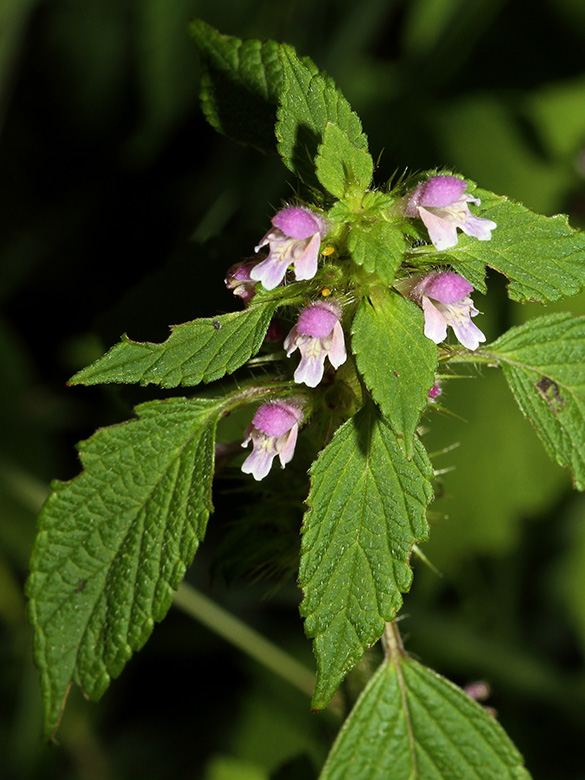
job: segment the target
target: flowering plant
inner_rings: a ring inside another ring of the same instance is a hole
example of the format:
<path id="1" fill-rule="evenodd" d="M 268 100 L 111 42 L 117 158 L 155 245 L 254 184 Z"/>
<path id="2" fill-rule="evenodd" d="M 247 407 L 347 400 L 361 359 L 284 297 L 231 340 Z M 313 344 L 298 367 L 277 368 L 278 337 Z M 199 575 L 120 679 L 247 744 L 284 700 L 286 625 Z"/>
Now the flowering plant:
<path id="1" fill-rule="evenodd" d="M 298 183 L 294 200 L 275 210 L 270 227 L 249 258 L 226 268 L 226 286 L 240 299 L 238 311 L 177 325 L 163 344 L 123 340 L 72 378 L 70 385 L 113 383 L 155 384 L 168 389 L 218 382 L 211 393 L 142 403 L 129 423 L 102 429 L 79 446 L 84 472 L 70 483 L 56 483 L 43 510 L 27 588 L 35 640 L 35 657 L 42 674 L 46 735 L 56 730 L 69 687 L 75 681 L 91 699 L 98 699 L 166 613 L 204 535 L 211 510 L 212 481 L 219 461 L 247 484 L 301 478 L 306 486 L 298 569 L 302 615 L 317 661 L 313 709 L 329 707 L 340 685 L 370 647 L 381 640 L 385 659 L 367 684 L 332 749 L 321 778 L 419 777 L 430 766 L 428 777 L 527 778 L 520 755 L 494 717 L 468 695 L 406 654 L 396 620 L 412 581 L 411 557 L 429 536 L 428 510 L 436 485 L 436 472 L 424 445 L 424 429 L 446 402 L 449 382 L 464 365 L 500 367 L 523 414 L 530 420 L 551 457 L 572 472 L 576 488 L 585 489 L 584 403 L 585 321 L 568 315 L 551 314 L 511 329 L 488 344 L 480 312 L 470 294 L 487 294 L 486 268 L 506 276 L 512 301 L 555 301 L 585 286 L 585 239 L 562 218 L 537 216 L 518 203 L 481 189 L 453 171 L 433 170 L 394 182 L 374 183 L 374 164 L 360 120 L 332 81 L 285 43 L 237 41 L 195 21 L 192 28 L 205 68 L 202 104 L 212 125 L 240 141 L 249 141 L 246 123 L 224 126 L 225 82 L 261 103 L 272 124 L 268 151 L 276 151 Z"/>

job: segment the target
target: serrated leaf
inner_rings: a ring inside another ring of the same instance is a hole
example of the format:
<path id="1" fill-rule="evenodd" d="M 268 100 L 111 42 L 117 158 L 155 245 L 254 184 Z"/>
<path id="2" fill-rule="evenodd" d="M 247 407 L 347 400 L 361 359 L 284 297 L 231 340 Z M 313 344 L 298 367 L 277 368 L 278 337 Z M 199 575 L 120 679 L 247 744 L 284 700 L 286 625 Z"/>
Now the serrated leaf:
<path id="1" fill-rule="evenodd" d="M 241 143 L 249 144 L 266 152 L 273 152 L 277 149 L 274 128 L 276 117 L 276 109 L 282 85 L 282 70 L 278 55 L 279 44 L 274 41 L 245 40 L 222 34 L 201 20 L 196 20 L 190 23 L 190 30 L 201 56 L 203 68 L 200 97 L 203 111 L 209 123 L 221 133 Z"/>
<path id="2" fill-rule="evenodd" d="M 509 279 L 508 294 L 512 300 L 523 302 L 529 301 L 550 302 L 578 293 L 585 284 L 585 234 L 570 227 L 565 214 L 548 217 L 533 213 L 522 204 L 480 189 L 473 190 L 473 185 L 468 189 L 483 201 L 477 212 L 479 216 L 495 221 L 497 225 L 490 241 L 480 241 L 461 234 L 457 246 L 438 254 L 450 261 L 455 269 L 469 280 L 480 291 L 485 292 L 485 265 L 495 269 Z"/>
<path id="3" fill-rule="evenodd" d="M 280 46 L 279 54 L 283 70 L 283 85 L 280 105 L 277 111 L 276 135 L 278 143 L 277 148 L 285 165 L 307 184 L 316 185 L 318 181 L 315 176 L 314 161 L 319 146 L 322 142 L 327 123 L 331 122 L 344 132 L 352 145 L 359 149 L 367 150 L 367 140 L 358 117 L 331 79 L 326 79 L 298 58 L 293 47 L 284 44 Z"/>
<path id="4" fill-rule="evenodd" d="M 362 220 L 351 224 L 348 240 L 348 248 L 354 261 L 368 273 L 375 273 L 383 284 L 389 285 L 393 282 L 395 273 L 404 260 L 405 238 L 401 229 L 395 225 L 382 219 L 372 220 L 373 221 Z"/>
<path id="5" fill-rule="evenodd" d="M 369 405 L 339 428 L 310 470 L 311 488 L 307 501 L 309 508 L 304 520 L 299 580 L 304 596 L 301 608 L 307 635 L 313 639 L 318 671 L 313 703 L 316 708 L 324 708 L 341 681 L 362 656 L 365 649 L 380 638 L 386 621 L 393 620 L 412 581 L 409 556 L 413 544 L 427 537 L 426 507 L 432 498 L 431 484 L 432 468 L 421 442 L 416 441 L 412 459 L 407 460 L 389 425 L 373 405 Z"/>
<path id="6" fill-rule="evenodd" d="M 363 194 L 371 183 L 374 167 L 372 158 L 366 148 L 361 148 L 353 144 L 346 132 L 332 122 L 327 122 L 323 134 L 323 140 L 319 147 L 315 162 L 316 166 L 316 175 L 322 185 L 336 198 L 343 198 L 346 194 L 351 193 L 356 195 Z"/>
<path id="7" fill-rule="evenodd" d="M 204 318 L 172 327 L 170 337 L 164 343 L 136 342 L 124 335 L 121 341 L 95 362 L 73 376 L 69 384 L 91 385 L 105 383 L 124 383 L 157 384 L 166 388 L 173 388 L 179 385 L 194 386 L 202 382 L 208 383 L 234 371 L 246 362 L 261 346 L 278 301 L 270 301 L 253 306 L 240 312 L 226 314 L 211 318 Z"/>
<path id="8" fill-rule="evenodd" d="M 100 698 L 112 678 L 118 676 L 133 653 L 144 645 L 156 621 L 162 620 L 205 532 L 211 505 L 215 429 L 223 401 L 177 399 L 145 403 L 136 408 L 138 419 L 101 430 L 79 446 L 84 471 L 73 481 L 55 484 L 41 514 L 39 530 L 30 562 L 31 573 L 27 585 L 30 620 L 34 628 L 34 658 L 41 672 L 46 737 L 55 731 L 70 683 L 74 680 L 91 700 Z"/>
<path id="9" fill-rule="evenodd" d="M 585 317 L 574 317 L 568 313 L 559 313 L 538 318 L 511 329 L 483 351 L 500 364 L 514 396 L 524 415 L 529 419 L 551 457 L 572 472 L 576 486 L 580 491 L 585 488 Z"/>
<path id="10" fill-rule="evenodd" d="M 383 663 L 370 680 L 337 737 L 319 780 L 468 780 L 530 780 L 522 757 L 495 718 L 456 686 L 433 671 L 404 656 L 394 663 Z"/>
<path id="11" fill-rule="evenodd" d="M 376 287 L 360 303 L 352 325 L 352 350 L 356 358 L 357 366 L 374 398 L 396 434 L 401 439 L 408 457 L 412 453 L 415 433 L 421 414 L 428 401 L 428 390 L 432 387 L 438 362 L 438 347 L 423 334 L 423 312 L 412 302 L 395 292 Z"/>

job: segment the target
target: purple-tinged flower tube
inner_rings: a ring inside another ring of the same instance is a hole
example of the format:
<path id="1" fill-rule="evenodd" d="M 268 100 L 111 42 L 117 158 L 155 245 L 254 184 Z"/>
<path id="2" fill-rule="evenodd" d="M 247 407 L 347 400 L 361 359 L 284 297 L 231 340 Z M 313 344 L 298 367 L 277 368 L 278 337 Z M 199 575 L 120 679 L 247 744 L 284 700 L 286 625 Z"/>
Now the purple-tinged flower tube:
<path id="1" fill-rule="evenodd" d="M 244 473 L 251 474 L 258 482 L 267 476 L 270 471 L 274 458 L 278 455 L 283 468 L 292 459 L 297 439 L 298 428 L 303 416 L 302 410 L 295 405 L 282 401 L 269 401 L 258 408 L 246 432 L 242 447 L 246 447 L 252 440 L 253 449 L 242 465 L 241 469 Z"/>
<path id="2" fill-rule="evenodd" d="M 250 260 L 238 263 L 231 266 L 226 273 L 225 283 L 227 288 L 232 290 L 233 294 L 241 298 L 247 307 L 255 294 L 255 287 L 257 282 L 251 278 L 250 273 L 253 268 L 258 264 L 256 260 Z"/>
<path id="3" fill-rule="evenodd" d="M 482 331 L 470 320 L 480 312 L 474 307 L 470 294 L 474 287 L 463 277 L 452 271 L 437 271 L 426 275 L 411 288 L 410 297 L 422 306 L 424 317 L 424 335 L 438 344 L 446 339 L 448 325 L 452 328 L 459 342 L 468 349 L 475 350 L 486 338 Z"/>
<path id="4" fill-rule="evenodd" d="M 465 233 L 482 241 L 491 240 L 491 231 L 497 227 L 496 223 L 488 219 L 477 217 L 470 212 L 468 204 L 473 203 L 480 206 L 481 200 L 463 191 L 467 188 L 467 183 L 457 177 L 441 175 L 419 184 L 411 193 L 404 212 L 407 217 L 420 217 L 428 231 L 431 242 L 440 251 L 456 246 L 458 241 L 457 227 Z"/>
<path id="5" fill-rule="evenodd" d="M 332 366 L 336 369 L 345 362 L 347 356 L 345 346 L 343 330 L 340 323 L 341 309 L 334 300 L 318 301 L 302 311 L 296 324 L 291 330 L 284 341 L 284 345 L 288 358 L 298 348 L 301 354 L 301 360 L 294 374 L 295 383 L 303 383 L 312 388 L 317 386 L 323 377 L 325 357 L 328 357 Z"/>
<path id="6" fill-rule="evenodd" d="M 269 255 L 252 269 L 250 275 L 253 280 L 260 281 L 267 290 L 273 289 L 281 283 L 289 266 L 293 264 L 296 280 L 310 280 L 316 275 L 320 244 L 327 231 L 326 223 L 318 214 L 304 207 L 290 206 L 279 211 L 272 219 L 272 226 L 255 249 L 256 253 L 264 246 L 269 245 Z"/>

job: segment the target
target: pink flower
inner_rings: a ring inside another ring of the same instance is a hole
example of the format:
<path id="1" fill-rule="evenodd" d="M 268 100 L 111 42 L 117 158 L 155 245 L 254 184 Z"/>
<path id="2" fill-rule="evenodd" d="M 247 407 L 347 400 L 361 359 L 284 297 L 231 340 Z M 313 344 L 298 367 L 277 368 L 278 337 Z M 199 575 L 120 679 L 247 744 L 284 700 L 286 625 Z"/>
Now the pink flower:
<path id="1" fill-rule="evenodd" d="M 292 459 L 296 443 L 299 425 L 303 417 L 302 409 L 283 401 L 269 401 L 258 408 L 246 432 L 246 437 L 242 444 L 245 448 L 251 440 L 254 448 L 244 462 L 241 468 L 244 473 L 251 474 L 258 481 L 267 476 L 271 468 L 274 458 L 278 455 L 283 468 Z"/>
<path id="2" fill-rule="evenodd" d="M 347 358 L 342 327 L 340 323 L 341 309 L 335 301 L 319 301 L 309 306 L 302 311 L 296 324 L 291 330 L 284 341 L 284 347 L 287 351 L 287 358 L 298 348 L 301 354 L 301 360 L 294 374 L 294 380 L 298 383 L 304 383 L 310 387 L 316 387 L 323 377 L 325 357 L 328 357 L 332 366 L 336 369 L 345 362 Z"/>
<path id="3" fill-rule="evenodd" d="M 316 274 L 320 244 L 327 230 L 325 221 L 318 215 L 307 208 L 292 206 L 280 210 L 272 219 L 273 227 L 269 230 L 255 249 L 257 253 L 264 245 L 269 245 L 269 256 L 253 268 L 250 275 L 253 280 L 260 281 L 267 290 L 273 289 L 281 283 L 289 266 L 293 264 L 296 280 L 305 280 L 313 278 Z"/>
<path id="4" fill-rule="evenodd" d="M 442 389 L 437 381 L 435 381 L 432 387 L 428 392 L 428 397 L 430 400 L 434 400 L 441 395 Z"/>
<path id="5" fill-rule="evenodd" d="M 250 260 L 238 263 L 231 266 L 226 273 L 225 283 L 227 288 L 232 290 L 233 294 L 242 298 L 243 302 L 247 306 L 254 295 L 257 282 L 252 279 L 250 275 L 251 270 L 257 265 L 257 260 Z"/>
<path id="6" fill-rule="evenodd" d="M 452 271 L 437 271 L 424 276 L 411 288 L 410 297 L 422 306 L 424 317 L 424 335 L 438 344 L 446 339 L 448 325 L 452 328 L 459 342 L 468 349 L 474 350 L 487 338 L 470 319 L 480 313 L 474 306 L 470 296 L 473 289 L 472 285 L 460 275 Z"/>
<path id="7" fill-rule="evenodd" d="M 427 228 L 431 242 L 440 251 L 457 245 L 457 227 L 468 235 L 483 241 L 491 240 L 491 233 L 498 225 L 491 220 L 477 217 L 470 212 L 468 204 L 473 203 L 480 206 L 481 200 L 463 192 L 467 186 L 466 182 L 456 177 L 445 175 L 441 175 L 419 184 L 410 195 L 404 212 L 407 217 L 419 217 Z"/>

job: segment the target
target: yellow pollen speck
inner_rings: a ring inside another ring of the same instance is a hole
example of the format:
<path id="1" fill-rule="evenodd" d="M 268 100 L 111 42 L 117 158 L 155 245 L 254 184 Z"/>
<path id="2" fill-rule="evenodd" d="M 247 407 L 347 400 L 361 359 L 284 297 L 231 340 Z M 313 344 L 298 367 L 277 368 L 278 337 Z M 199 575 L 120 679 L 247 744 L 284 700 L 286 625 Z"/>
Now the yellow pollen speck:
<path id="1" fill-rule="evenodd" d="M 328 256 L 334 253 L 335 249 L 335 247 L 331 246 L 327 246 L 321 251 L 322 256 Z"/>

